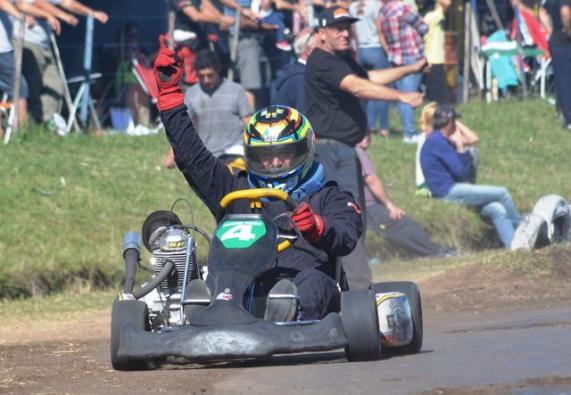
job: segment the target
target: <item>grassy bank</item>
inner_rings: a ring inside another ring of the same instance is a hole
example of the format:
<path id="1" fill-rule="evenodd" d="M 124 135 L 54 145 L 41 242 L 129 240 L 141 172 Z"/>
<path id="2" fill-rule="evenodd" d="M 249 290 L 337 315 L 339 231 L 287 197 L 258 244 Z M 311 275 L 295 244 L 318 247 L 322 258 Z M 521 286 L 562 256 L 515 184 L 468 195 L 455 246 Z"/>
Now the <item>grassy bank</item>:
<path id="1" fill-rule="evenodd" d="M 161 163 L 168 144 L 163 135 L 144 137 L 107 136 L 99 138 L 72 135 L 64 139 L 38 131 L 18 136 L 9 146 L 0 146 L 0 297 L 41 294 L 77 286 L 95 288 L 117 283 L 122 276 L 121 241 L 123 233 L 128 230 L 139 230 L 146 215 L 155 209 L 168 209 L 174 200 L 180 197 L 188 198 L 194 208 L 195 223 L 210 231 L 214 223 L 209 213 L 189 189 L 179 172 L 162 169 Z M 547 193 L 557 193 L 571 200 L 571 183 L 567 181 L 571 148 L 571 136 L 558 128 L 553 107 L 542 101 L 507 101 L 491 105 L 475 102 L 459 109 L 465 122 L 480 133 L 481 161 L 478 182 L 507 186 L 522 211 L 529 210 L 537 199 Z M 464 250 L 478 250 L 497 245 L 493 231 L 471 211 L 414 195 L 414 163 L 415 147 L 403 145 L 397 135 L 393 140 L 376 138 L 371 151 L 371 155 L 394 201 L 421 223 L 436 240 Z M 397 256 L 399 252 L 383 245 L 382 241 L 370 233 L 368 244 L 371 251 L 386 259 Z M 190 221 L 190 214 L 183 204 L 176 210 L 185 221 Z"/>

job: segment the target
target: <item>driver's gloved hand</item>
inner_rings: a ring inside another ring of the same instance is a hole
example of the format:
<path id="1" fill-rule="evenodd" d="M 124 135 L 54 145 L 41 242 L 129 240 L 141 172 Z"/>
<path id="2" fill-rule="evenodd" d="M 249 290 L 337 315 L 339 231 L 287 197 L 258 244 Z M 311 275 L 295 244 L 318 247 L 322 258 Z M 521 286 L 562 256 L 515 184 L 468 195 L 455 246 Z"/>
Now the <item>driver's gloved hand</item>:
<path id="1" fill-rule="evenodd" d="M 175 52 L 167 46 L 168 35 L 164 34 L 159 37 L 160 48 L 157 56 L 155 60 L 153 69 L 155 78 L 158 88 L 158 100 L 157 105 L 160 111 L 166 111 L 184 104 L 184 96 L 180 86 L 180 82 L 182 75 L 182 66 L 180 62 L 175 56 Z"/>
<path id="2" fill-rule="evenodd" d="M 321 239 L 325 228 L 323 218 L 315 213 L 307 203 L 303 202 L 296 207 L 291 216 L 292 219 L 296 224 L 301 233 L 306 240 L 313 244 L 318 243 Z"/>

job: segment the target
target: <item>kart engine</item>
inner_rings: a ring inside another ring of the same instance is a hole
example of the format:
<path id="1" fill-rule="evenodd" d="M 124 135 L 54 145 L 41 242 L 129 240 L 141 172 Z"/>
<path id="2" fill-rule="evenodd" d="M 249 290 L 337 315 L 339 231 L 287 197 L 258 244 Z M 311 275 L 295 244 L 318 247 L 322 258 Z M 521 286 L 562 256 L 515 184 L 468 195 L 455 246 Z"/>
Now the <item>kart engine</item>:
<path id="1" fill-rule="evenodd" d="M 151 325 L 155 329 L 165 326 L 181 325 L 181 298 L 183 290 L 183 284 L 187 284 L 192 280 L 200 277 L 200 269 L 196 254 L 196 241 L 187 229 L 177 226 L 172 226 L 157 230 L 150 241 L 153 248 L 150 263 L 155 277 L 169 260 L 173 263 L 174 267 L 170 274 L 152 291 L 142 298 L 148 306 Z"/>

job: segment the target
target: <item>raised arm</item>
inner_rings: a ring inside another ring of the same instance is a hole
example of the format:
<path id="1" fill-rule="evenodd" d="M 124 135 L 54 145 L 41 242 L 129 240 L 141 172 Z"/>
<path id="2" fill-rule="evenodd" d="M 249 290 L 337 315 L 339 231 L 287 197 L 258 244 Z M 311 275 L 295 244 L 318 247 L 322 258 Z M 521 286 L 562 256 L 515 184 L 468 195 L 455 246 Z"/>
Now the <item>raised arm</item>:
<path id="1" fill-rule="evenodd" d="M 385 69 L 381 69 L 368 71 L 368 76 L 371 81 L 377 84 L 390 84 L 400 79 L 409 74 L 422 72 L 427 66 L 427 60 L 424 58 L 413 64 L 397 67 L 393 67 Z"/>
<path id="2" fill-rule="evenodd" d="M 89 15 L 93 15 L 94 18 L 101 23 L 105 24 L 109 20 L 107 13 L 99 10 L 95 10 L 91 8 L 86 6 L 78 1 L 74 0 L 62 0 L 60 6 L 71 12 L 75 14 L 86 16 Z"/>
<path id="3" fill-rule="evenodd" d="M 349 74 L 343 78 L 339 86 L 343 90 L 360 99 L 384 100 L 393 101 L 398 101 L 409 104 L 414 107 L 416 107 L 422 104 L 422 95 L 416 92 L 406 93 L 372 82 L 370 80 L 359 77 L 354 74 Z"/>
<path id="4" fill-rule="evenodd" d="M 57 18 L 50 13 L 36 6 L 36 2 L 30 3 L 25 0 L 17 0 L 16 3 L 17 8 L 22 12 L 33 17 L 37 17 L 45 19 L 51 27 L 57 36 L 61 33 L 61 25 Z"/>
<path id="5" fill-rule="evenodd" d="M 10 0 L 0 0 L 0 11 L 6 12 L 7 14 L 12 16 L 16 18 L 19 18 L 20 14 L 18 10 Z"/>
<path id="6" fill-rule="evenodd" d="M 72 15 L 51 4 L 48 0 L 34 0 L 34 5 L 46 12 L 54 16 L 68 24 L 72 26 L 76 26 L 79 22 L 76 17 Z"/>
<path id="7" fill-rule="evenodd" d="M 167 137 L 174 151 L 175 162 L 190 186 L 207 206 L 214 215 L 218 216 L 221 209 L 219 204 L 222 197 L 232 190 L 234 183 L 234 178 L 226 165 L 221 161 L 217 159 L 206 149 L 196 132 L 186 108 L 180 82 L 182 75 L 182 65 L 175 58 L 175 53 L 167 47 L 165 35 L 160 37 L 160 49 L 154 65 L 154 73 L 158 88 L 158 99 L 157 104 L 161 114 L 161 119 L 166 131 Z"/>

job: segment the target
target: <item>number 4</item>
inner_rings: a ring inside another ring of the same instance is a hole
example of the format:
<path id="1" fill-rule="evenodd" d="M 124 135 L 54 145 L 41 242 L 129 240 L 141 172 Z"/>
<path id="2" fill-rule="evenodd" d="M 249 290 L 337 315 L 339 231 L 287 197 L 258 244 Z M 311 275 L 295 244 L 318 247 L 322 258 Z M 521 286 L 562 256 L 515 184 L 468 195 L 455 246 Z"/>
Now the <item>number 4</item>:
<path id="1" fill-rule="evenodd" d="M 255 238 L 256 236 L 252 231 L 253 226 L 250 224 L 241 224 L 233 226 L 224 233 L 221 238 L 221 242 L 230 239 L 237 239 L 241 241 L 247 241 Z"/>

